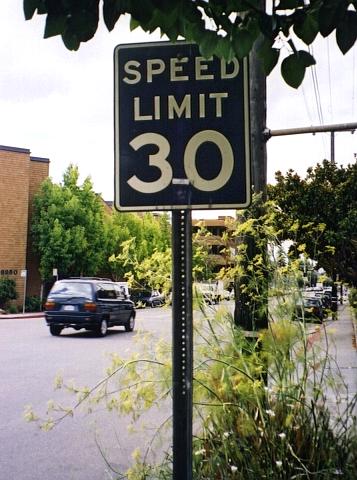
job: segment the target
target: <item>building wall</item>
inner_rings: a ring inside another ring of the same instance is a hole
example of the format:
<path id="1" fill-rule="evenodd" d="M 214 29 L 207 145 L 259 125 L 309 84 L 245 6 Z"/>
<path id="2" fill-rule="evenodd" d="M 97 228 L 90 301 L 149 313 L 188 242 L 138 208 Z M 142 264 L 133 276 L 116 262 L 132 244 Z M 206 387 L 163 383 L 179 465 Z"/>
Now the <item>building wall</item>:
<path id="1" fill-rule="evenodd" d="M 39 259 L 33 248 L 30 229 L 32 219 L 34 195 L 38 192 L 42 183 L 49 175 L 49 160 L 38 157 L 32 157 L 31 155 L 30 160 L 29 183 L 29 197 L 28 202 L 29 206 L 28 223 L 27 255 L 28 280 L 30 280 L 27 285 L 27 296 L 39 295 L 41 291 L 41 279 L 39 271 Z"/>
<path id="2" fill-rule="evenodd" d="M 29 206 L 34 194 L 43 180 L 48 176 L 49 159 L 30 158 L 30 149 L 4 146 L 0 146 L 0 276 L 6 276 L 16 281 L 18 294 L 18 304 L 23 305 L 25 278 L 20 274 L 28 269 L 27 287 L 34 294 L 40 294 L 38 279 L 34 282 L 34 278 L 38 275 L 38 268 L 29 247 L 28 236 L 28 230 L 30 210 Z M 32 257 L 30 261 L 31 268 L 28 267 L 28 255 Z"/>

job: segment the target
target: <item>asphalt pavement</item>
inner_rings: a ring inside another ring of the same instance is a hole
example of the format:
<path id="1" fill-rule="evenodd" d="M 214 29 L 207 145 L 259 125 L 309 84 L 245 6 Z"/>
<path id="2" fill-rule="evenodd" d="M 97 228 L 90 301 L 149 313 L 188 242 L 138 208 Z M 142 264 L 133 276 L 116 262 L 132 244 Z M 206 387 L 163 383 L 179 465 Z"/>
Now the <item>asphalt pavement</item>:
<path id="1" fill-rule="evenodd" d="M 68 332 L 59 337 L 51 337 L 44 323 L 43 313 L 32 314 L 0 315 L 0 375 L 2 382 L 0 393 L 0 440 L 2 444 L 0 451 L 0 480 L 106 480 L 113 478 L 108 470 L 95 442 L 98 428 L 100 441 L 113 465 L 122 471 L 129 466 L 131 452 L 139 438 L 127 436 L 127 421 L 119 422 L 117 418 L 101 411 L 90 417 L 82 414 L 61 424 L 49 433 L 40 432 L 34 425 L 25 424 L 23 418 L 24 405 L 31 403 L 40 414 L 49 398 L 54 398 L 53 379 L 59 370 L 67 378 L 75 378 L 77 384 L 91 385 L 101 378 L 103 372 L 108 365 L 108 352 L 119 351 L 123 354 L 132 352 L 136 347 L 131 334 L 116 328 L 105 338 L 97 338 L 89 332 Z M 351 308 L 345 304 L 339 306 L 337 321 L 328 318 L 323 327 L 316 325 L 311 329 L 311 342 L 328 340 L 329 353 L 336 359 L 331 364 L 331 372 L 341 376 L 348 387 L 346 402 L 357 394 L 357 364 L 356 331 Z M 161 308 L 138 310 L 138 327 L 170 339 L 171 332 L 170 309 Z M 328 401 L 333 408 L 338 402 L 332 391 Z M 65 405 L 69 400 L 64 393 L 58 392 Z M 158 412 L 158 425 L 162 413 Z"/>
<path id="2" fill-rule="evenodd" d="M 102 380 L 107 368 L 111 363 L 111 353 L 116 353 L 125 358 L 136 352 L 140 353 L 140 345 L 134 340 L 135 332 L 127 332 L 121 327 L 109 329 L 108 335 L 100 339 L 91 332 L 68 329 L 58 337 L 51 336 L 43 316 L 6 315 L 0 318 L 0 376 L 1 380 L 0 399 L 0 480 L 109 480 L 117 478 L 106 465 L 105 459 L 120 472 L 124 472 L 131 464 L 131 453 L 138 445 L 144 450 L 151 435 L 143 435 L 140 429 L 137 433 L 128 433 L 129 418 L 118 416 L 115 411 L 109 412 L 103 404 L 96 406 L 90 415 L 84 405 L 77 409 L 73 418 L 66 418 L 52 430 L 48 432 L 41 431 L 36 424 L 24 422 L 24 410 L 26 405 L 31 404 L 37 414 L 44 417 L 47 407 L 47 402 L 52 399 L 64 406 L 73 406 L 77 398 L 64 389 L 54 390 L 54 381 L 59 373 L 69 385 L 73 381 L 76 385 L 92 387 Z M 137 310 L 137 330 L 143 330 L 155 336 L 170 339 L 171 330 L 170 309 L 163 308 Z M 160 408 L 143 418 L 146 424 L 160 425 L 171 413 L 170 399 L 161 403 Z M 112 390 L 118 388 L 118 377 L 111 385 Z"/>

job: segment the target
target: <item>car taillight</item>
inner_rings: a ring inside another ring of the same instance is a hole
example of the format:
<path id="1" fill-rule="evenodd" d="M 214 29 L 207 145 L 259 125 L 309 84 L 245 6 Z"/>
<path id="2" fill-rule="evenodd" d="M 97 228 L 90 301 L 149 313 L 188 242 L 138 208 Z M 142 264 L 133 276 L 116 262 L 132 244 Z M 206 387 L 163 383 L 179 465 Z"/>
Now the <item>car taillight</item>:
<path id="1" fill-rule="evenodd" d="M 84 310 L 88 312 L 95 312 L 96 310 L 96 304 L 92 302 L 88 302 L 84 303 Z"/>
<path id="2" fill-rule="evenodd" d="M 45 310 L 53 310 L 55 307 L 55 302 L 53 301 L 47 301 L 44 305 Z"/>

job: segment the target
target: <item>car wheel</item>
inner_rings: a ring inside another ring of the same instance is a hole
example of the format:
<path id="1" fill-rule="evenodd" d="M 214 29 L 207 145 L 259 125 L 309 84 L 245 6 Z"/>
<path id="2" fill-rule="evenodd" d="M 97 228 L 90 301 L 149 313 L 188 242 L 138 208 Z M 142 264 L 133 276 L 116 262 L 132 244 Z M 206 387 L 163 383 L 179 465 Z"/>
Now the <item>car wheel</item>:
<path id="1" fill-rule="evenodd" d="M 134 330 L 135 324 L 135 316 L 132 314 L 129 319 L 127 323 L 125 325 L 125 331 L 128 332 L 132 332 Z"/>
<path id="2" fill-rule="evenodd" d="M 100 323 L 97 327 L 96 330 L 96 334 L 101 337 L 103 337 L 107 334 L 108 326 L 106 319 L 102 319 Z"/>
<path id="3" fill-rule="evenodd" d="M 50 325 L 50 331 L 51 335 L 55 336 L 59 336 L 62 330 L 62 327 L 55 325 Z"/>

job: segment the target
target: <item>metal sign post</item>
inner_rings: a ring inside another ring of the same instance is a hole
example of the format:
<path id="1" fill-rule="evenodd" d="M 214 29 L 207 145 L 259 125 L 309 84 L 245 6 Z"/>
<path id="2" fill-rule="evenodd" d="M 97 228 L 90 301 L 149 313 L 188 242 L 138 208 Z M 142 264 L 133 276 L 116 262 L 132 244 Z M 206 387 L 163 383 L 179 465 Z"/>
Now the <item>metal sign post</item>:
<path id="1" fill-rule="evenodd" d="M 26 300 L 27 282 L 27 269 L 23 269 L 25 270 L 21 270 L 20 276 L 24 278 L 24 287 L 23 300 L 23 304 L 22 313 L 25 313 L 26 304 Z"/>
<path id="2" fill-rule="evenodd" d="M 172 315 L 173 321 L 173 331 L 172 335 L 173 349 L 173 480 L 192 480 L 192 403 L 193 351 L 192 293 L 192 229 L 191 210 L 174 210 L 172 214 L 172 242 L 173 254 L 172 259 L 173 281 L 172 289 L 173 311 Z"/>
<path id="3" fill-rule="evenodd" d="M 153 43 L 118 45 L 114 50 L 115 207 L 121 211 L 172 210 L 173 290 L 173 480 L 192 480 L 192 388 L 193 366 L 192 290 L 192 234 L 191 209 L 244 208 L 249 205 L 251 192 L 248 75 L 247 61 L 234 58 L 228 63 L 215 57 L 206 59 L 200 54 L 197 45 L 184 42 L 157 42 Z"/>

